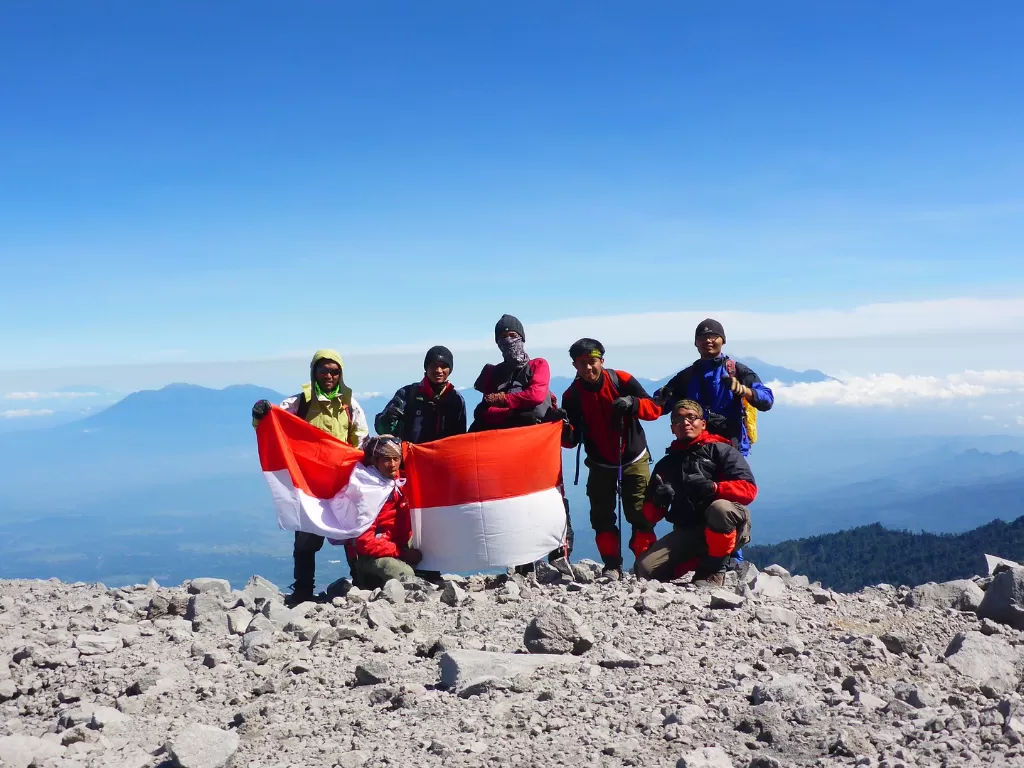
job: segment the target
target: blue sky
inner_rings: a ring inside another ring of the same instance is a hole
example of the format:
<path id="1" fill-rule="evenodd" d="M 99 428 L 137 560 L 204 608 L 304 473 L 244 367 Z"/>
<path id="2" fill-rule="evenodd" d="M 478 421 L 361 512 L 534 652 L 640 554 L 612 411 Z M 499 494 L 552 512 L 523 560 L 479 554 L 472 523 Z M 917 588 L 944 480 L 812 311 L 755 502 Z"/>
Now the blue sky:
<path id="1" fill-rule="evenodd" d="M 302 3 L 74 2 L 4 2 L 0 20 L 0 259 L 5 277 L 0 312 L 0 371 L 66 365 L 239 360 L 300 355 L 319 345 L 366 349 L 488 337 L 497 315 L 513 311 L 531 326 L 600 315 L 740 310 L 770 315 L 964 297 L 1024 301 L 1024 55 L 1024 11 L 1017 3 L 849 2 Z M 633 321 L 633 341 L 646 339 L 643 318 Z M 989 328 L 972 313 L 962 330 Z M 1001 330 L 1024 332 L 1020 315 Z"/>

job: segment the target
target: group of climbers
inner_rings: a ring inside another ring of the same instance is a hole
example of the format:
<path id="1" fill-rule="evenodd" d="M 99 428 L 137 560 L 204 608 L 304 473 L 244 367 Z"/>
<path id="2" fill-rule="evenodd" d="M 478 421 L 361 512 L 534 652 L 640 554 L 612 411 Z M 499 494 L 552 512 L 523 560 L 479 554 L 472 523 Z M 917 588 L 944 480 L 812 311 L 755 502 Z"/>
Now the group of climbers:
<path id="1" fill-rule="evenodd" d="M 752 411 L 767 411 L 773 404 L 773 394 L 750 368 L 721 354 L 726 334 L 721 324 L 709 318 L 697 326 L 694 343 L 701 357 L 651 396 L 630 373 L 604 366 L 605 347 L 597 339 L 581 338 L 568 349 L 577 376 L 559 400 L 550 390 L 550 366 L 546 360 L 527 355 L 525 328 L 515 316 L 502 315 L 493 332 L 503 361 L 484 366 L 473 386 L 482 396 L 467 431 L 473 432 L 563 421 L 562 446 L 585 450 L 590 518 L 606 575 L 622 577 L 621 523 L 615 511 L 618 504 L 631 528 L 628 546 L 636 558 L 635 571 L 640 577 L 667 580 L 693 570 L 695 580 L 721 584 L 728 560 L 750 539 L 749 504 L 758 492 L 746 457 L 754 438 Z M 423 378 L 398 390 L 374 421 L 378 437 L 370 438 L 365 414 L 344 382 L 343 358 L 332 350 L 318 350 L 310 365 L 310 383 L 280 406 L 351 445 L 365 448 L 364 464 L 395 486 L 376 522 L 361 536 L 344 544 L 353 579 L 368 586 L 411 576 L 422 555 L 410 546 L 411 528 L 408 504 L 400 487 L 401 440 L 419 444 L 467 432 L 466 402 L 449 381 L 455 360 L 447 347 L 434 346 L 425 354 Z M 295 533 L 293 603 L 314 598 L 315 554 L 323 546 L 323 536 Z M 669 413 L 674 441 L 651 473 L 652 459 L 641 422 L 656 420 Z M 566 501 L 566 545 L 550 554 L 548 560 L 569 575 L 572 532 Z M 653 529 L 662 518 L 674 525 L 672 532 L 658 540 Z M 272 408 L 264 399 L 253 406 L 254 425 Z M 518 566 L 521 573 L 533 565 Z"/>

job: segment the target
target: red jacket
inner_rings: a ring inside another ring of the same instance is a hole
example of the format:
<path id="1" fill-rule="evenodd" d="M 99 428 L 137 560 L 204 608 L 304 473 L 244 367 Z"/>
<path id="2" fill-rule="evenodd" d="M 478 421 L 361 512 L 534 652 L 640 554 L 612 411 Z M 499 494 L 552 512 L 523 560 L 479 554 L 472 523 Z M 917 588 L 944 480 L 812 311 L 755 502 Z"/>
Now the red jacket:
<path id="1" fill-rule="evenodd" d="M 410 510 L 407 497 L 396 490 L 389 498 L 374 522 L 364 533 L 354 540 L 346 541 L 346 550 L 359 556 L 374 558 L 382 558 L 387 557 L 398 558 L 409 546 L 412 532 Z"/>
<path id="2" fill-rule="evenodd" d="M 475 415 L 488 426 L 503 426 L 519 412 L 529 411 L 549 399 L 550 368 L 548 362 L 542 358 L 531 358 L 528 363 L 530 374 L 530 383 L 520 391 L 506 393 L 507 406 L 481 406 Z M 505 382 L 495 380 L 494 372 L 500 366 L 486 365 L 475 383 L 475 388 L 485 396 L 497 392 L 500 385 Z"/>

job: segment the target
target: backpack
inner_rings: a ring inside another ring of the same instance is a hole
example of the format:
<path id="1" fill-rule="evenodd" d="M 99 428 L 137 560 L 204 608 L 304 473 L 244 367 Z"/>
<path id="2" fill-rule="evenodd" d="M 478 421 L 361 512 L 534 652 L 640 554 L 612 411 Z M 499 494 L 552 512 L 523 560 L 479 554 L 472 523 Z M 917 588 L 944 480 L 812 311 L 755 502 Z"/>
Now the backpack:
<path id="1" fill-rule="evenodd" d="M 752 445 L 757 442 L 757 410 L 747 399 L 742 398 L 742 418 L 749 442 Z M 735 361 L 727 357 L 724 363 L 727 375 L 733 378 L 736 377 L 737 370 Z"/>
<path id="2" fill-rule="evenodd" d="M 574 486 L 579 486 L 579 481 L 581 458 L 581 452 L 583 447 L 584 437 L 581 430 L 580 440 L 576 447 L 575 467 Z M 605 368 L 603 370 L 608 374 L 615 398 L 620 397 L 620 381 L 615 369 Z M 578 379 L 573 380 L 572 388 L 577 386 Z"/>

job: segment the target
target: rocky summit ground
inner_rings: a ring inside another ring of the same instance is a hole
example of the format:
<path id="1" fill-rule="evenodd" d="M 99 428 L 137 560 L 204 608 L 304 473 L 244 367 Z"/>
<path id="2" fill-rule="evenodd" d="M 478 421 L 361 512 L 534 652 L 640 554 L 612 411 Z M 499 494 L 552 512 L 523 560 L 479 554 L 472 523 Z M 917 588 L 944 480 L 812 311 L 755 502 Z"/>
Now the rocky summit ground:
<path id="1" fill-rule="evenodd" d="M 800 766 L 1024 766 L 1024 700 L 1018 692 L 1024 647 L 1024 568 L 1009 567 L 994 577 L 907 589 L 882 585 L 849 595 L 832 593 L 774 566 L 760 573 L 749 564 L 723 589 L 602 578 L 596 564 L 583 563 L 576 582 L 544 567 L 534 576 L 470 577 L 439 588 L 422 581 L 371 592 L 356 590 L 325 603 L 286 608 L 276 587 L 256 576 L 239 591 L 220 579 L 198 579 L 174 589 L 149 585 L 119 588 L 51 581 L 0 581 L 0 763 L 8 768 L 185 768 L 319 766 L 683 766 L 693 768 Z"/>

